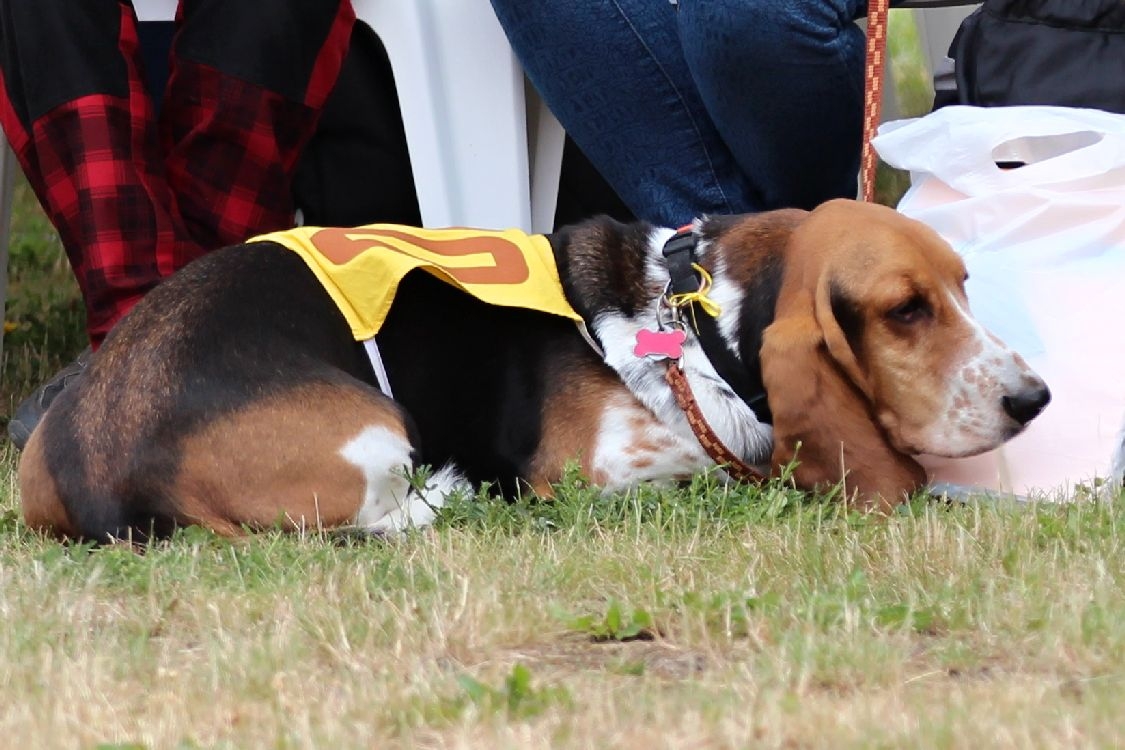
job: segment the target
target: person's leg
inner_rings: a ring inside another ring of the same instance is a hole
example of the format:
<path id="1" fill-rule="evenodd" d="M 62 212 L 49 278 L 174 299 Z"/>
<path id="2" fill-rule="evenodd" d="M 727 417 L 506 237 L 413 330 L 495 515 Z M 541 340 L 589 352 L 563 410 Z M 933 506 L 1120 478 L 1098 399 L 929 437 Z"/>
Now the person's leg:
<path id="1" fill-rule="evenodd" d="M 272 0 L 266 4 L 239 0 L 182 0 L 180 11 L 181 28 L 173 45 L 171 73 L 160 116 L 167 177 L 191 238 L 204 251 L 240 242 L 252 235 L 292 226 L 295 215 L 291 184 L 300 151 L 313 134 L 321 110 L 338 77 L 347 50 L 355 17 L 350 0 Z M 172 258 L 172 271 L 191 258 Z"/>
<path id="2" fill-rule="evenodd" d="M 678 226 L 705 212 L 731 213 L 759 209 L 759 202 L 706 113 L 684 59 L 676 31 L 675 8 L 665 0 L 609 0 L 605 2 L 559 2 L 555 0 L 492 0 L 494 9 L 530 79 L 572 138 L 637 217 L 668 226 Z"/>
<path id="3" fill-rule="evenodd" d="M 0 3 L 0 69 L 3 75 L 0 121 L 29 181 L 62 240 L 86 304 L 88 333 L 96 346 L 115 321 L 161 278 L 156 258 L 172 253 L 181 231 L 164 178 L 151 102 L 146 94 L 138 61 L 136 20 L 131 5 L 117 0 L 34 0 L 6 0 Z"/>
<path id="4" fill-rule="evenodd" d="M 679 0 L 678 27 L 685 58 L 712 121 L 768 208 L 791 206 L 810 208 L 832 197 L 855 197 L 861 139 L 865 35 L 853 21 L 865 8 L 858 0 Z"/>
<path id="5" fill-rule="evenodd" d="M 59 230 L 87 304 L 89 337 L 95 347 L 118 319 L 158 281 L 208 249 L 240 241 L 250 234 L 291 225 L 293 216 L 290 180 L 300 148 L 309 138 L 344 57 L 354 16 L 349 0 L 323 0 L 306 8 L 275 3 L 252 18 L 244 12 L 252 3 L 189 0 L 183 75 L 178 85 L 170 85 L 163 117 L 166 147 L 162 151 L 138 63 L 136 20 L 130 3 L 107 0 L 73 3 L 68 0 L 0 0 L 0 71 L 3 75 L 0 120 L 45 208 Z M 85 369 L 82 356 L 19 404 L 7 428 L 14 444 L 21 449 L 53 398 Z M 189 221 L 181 220 L 181 202 Z"/>

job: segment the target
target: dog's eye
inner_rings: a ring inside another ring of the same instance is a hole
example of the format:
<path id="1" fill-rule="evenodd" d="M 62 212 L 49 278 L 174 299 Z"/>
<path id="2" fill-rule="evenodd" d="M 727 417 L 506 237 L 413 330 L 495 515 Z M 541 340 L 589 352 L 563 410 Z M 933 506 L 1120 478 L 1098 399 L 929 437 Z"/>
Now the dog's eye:
<path id="1" fill-rule="evenodd" d="M 907 324 L 915 323 L 929 317 L 931 313 L 930 307 L 924 298 L 920 295 L 916 295 L 905 302 L 891 309 L 887 314 L 888 318 L 898 323 Z"/>

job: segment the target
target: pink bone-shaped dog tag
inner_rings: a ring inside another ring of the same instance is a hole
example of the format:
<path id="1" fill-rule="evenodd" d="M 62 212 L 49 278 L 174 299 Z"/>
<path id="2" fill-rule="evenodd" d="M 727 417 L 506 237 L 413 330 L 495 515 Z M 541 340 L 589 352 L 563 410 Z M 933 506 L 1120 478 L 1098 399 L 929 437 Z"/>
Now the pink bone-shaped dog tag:
<path id="1" fill-rule="evenodd" d="M 652 357 L 658 359 L 666 358 L 677 359 L 681 358 L 683 353 L 682 346 L 686 339 L 686 335 L 683 330 L 659 331 L 647 330 L 643 329 L 637 332 L 634 353 L 638 357 Z"/>

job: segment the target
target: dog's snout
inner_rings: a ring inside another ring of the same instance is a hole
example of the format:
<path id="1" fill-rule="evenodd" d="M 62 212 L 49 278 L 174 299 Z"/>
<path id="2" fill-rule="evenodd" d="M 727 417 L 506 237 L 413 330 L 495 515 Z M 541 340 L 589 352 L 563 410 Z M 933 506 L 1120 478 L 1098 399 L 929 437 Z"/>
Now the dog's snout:
<path id="1" fill-rule="evenodd" d="M 1005 395 L 1002 399 L 1002 405 L 1005 412 L 1021 425 L 1025 425 L 1041 413 L 1051 399 L 1051 395 L 1047 386 L 1040 381 L 1033 385 L 1028 387 L 1013 395 Z"/>

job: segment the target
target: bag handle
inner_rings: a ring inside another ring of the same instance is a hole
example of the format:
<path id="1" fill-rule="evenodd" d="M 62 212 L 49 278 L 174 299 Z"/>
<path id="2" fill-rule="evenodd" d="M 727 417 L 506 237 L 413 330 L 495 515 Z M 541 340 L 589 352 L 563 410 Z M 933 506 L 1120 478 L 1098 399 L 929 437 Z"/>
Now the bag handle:
<path id="1" fill-rule="evenodd" d="M 1125 168 L 1125 116 L 1096 110 L 1046 106 L 1011 106 L 986 108 L 956 105 L 945 107 L 922 118 L 885 124 L 873 144 L 888 164 L 917 173 L 929 173 L 963 193 L 975 195 L 1031 186 L 1046 186 L 1106 176 L 1107 185 L 1122 186 L 1121 178 L 1116 173 Z M 1001 169 L 996 160 L 1009 161 L 1013 157 L 1001 147 L 1041 141 L 1030 153 L 1033 159 L 1019 169 Z"/>

